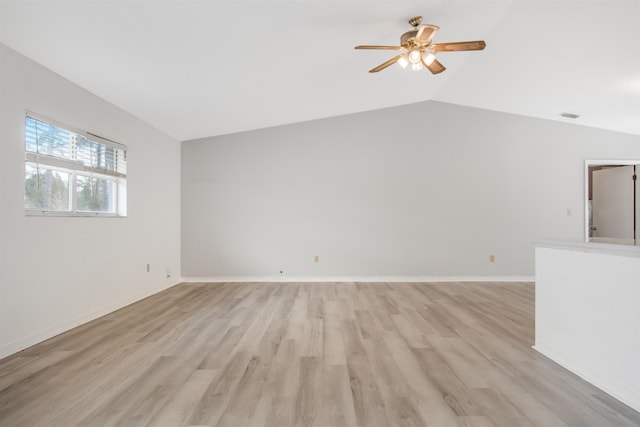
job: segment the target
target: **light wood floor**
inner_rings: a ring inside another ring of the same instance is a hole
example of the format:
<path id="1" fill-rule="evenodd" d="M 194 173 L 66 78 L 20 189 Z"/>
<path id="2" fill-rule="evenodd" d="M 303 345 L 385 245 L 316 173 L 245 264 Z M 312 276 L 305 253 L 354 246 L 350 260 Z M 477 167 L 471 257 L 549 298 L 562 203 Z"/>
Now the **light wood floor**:
<path id="1" fill-rule="evenodd" d="M 0 361 L 0 425 L 5 426 L 269 426 L 464 426 L 475 427 L 498 426 L 640 426 L 640 415 L 532 350 L 534 289 L 531 283 L 450 283 L 232 284 L 223 284 L 182 284 Z"/>

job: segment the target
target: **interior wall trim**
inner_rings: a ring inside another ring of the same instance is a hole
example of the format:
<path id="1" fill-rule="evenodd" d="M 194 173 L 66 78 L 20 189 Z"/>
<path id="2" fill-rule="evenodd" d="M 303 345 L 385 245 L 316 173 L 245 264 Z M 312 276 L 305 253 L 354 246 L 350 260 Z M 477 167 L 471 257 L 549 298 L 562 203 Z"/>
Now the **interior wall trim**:
<path id="1" fill-rule="evenodd" d="M 534 282 L 534 276 L 317 276 L 294 276 L 278 275 L 276 276 L 218 276 L 196 277 L 182 277 L 180 282 L 187 283 L 210 283 L 233 282 L 245 283 L 250 282 L 321 282 L 338 283 L 343 282 L 347 283 L 356 282 L 389 282 L 393 283 L 406 282 L 473 282 Z"/>

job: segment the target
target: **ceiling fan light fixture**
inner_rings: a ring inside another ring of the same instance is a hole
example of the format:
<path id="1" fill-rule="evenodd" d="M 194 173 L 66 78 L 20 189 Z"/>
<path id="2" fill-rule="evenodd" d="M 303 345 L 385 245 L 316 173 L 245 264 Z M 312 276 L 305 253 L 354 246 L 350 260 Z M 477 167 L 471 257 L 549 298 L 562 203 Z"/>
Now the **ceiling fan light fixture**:
<path id="1" fill-rule="evenodd" d="M 439 74 L 447 69 L 436 57 L 436 52 L 444 52 L 477 51 L 482 50 L 486 47 L 486 43 L 482 40 L 441 43 L 433 43 L 432 41 L 435 34 L 439 29 L 438 25 L 428 24 L 422 25 L 422 17 L 417 16 L 408 20 L 413 29 L 402 34 L 398 45 L 359 45 L 354 47 L 357 49 L 392 50 L 401 51 L 400 54 L 395 56 L 370 70 L 369 73 L 376 73 L 387 68 L 393 64 L 397 63 L 404 68 L 411 64 L 414 71 L 420 70 L 425 68 L 433 74 Z"/>
<path id="2" fill-rule="evenodd" d="M 422 54 L 422 60 L 426 66 L 428 66 L 432 64 L 435 59 L 435 55 L 432 52 L 428 51 L 424 51 Z"/>
<path id="3" fill-rule="evenodd" d="M 415 49 L 414 49 L 410 51 L 408 55 L 409 57 L 409 61 L 413 64 L 419 64 L 421 59 L 421 54 L 419 50 Z"/>

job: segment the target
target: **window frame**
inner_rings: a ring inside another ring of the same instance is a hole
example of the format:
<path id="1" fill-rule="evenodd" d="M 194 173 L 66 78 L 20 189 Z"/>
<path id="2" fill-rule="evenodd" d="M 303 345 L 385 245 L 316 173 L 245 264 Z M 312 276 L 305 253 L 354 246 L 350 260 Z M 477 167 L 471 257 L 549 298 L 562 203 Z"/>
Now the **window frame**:
<path id="1" fill-rule="evenodd" d="M 90 217 L 123 218 L 127 217 L 127 176 L 126 165 L 128 154 L 128 146 L 84 130 L 79 129 L 30 111 L 25 111 L 25 115 L 23 127 L 23 140 L 25 156 L 25 161 L 23 169 L 23 188 L 26 206 L 26 185 L 27 175 L 26 168 L 28 164 L 35 168 L 39 166 L 53 171 L 69 175 L 69 210 L 62 211 L 23 207 L 26 216 L 67 217 Z M 77 160 L 29 151 L 27 147 L 27 119 L 35 120 L 85 138 L 88 141 L 121 151 L 125 161 L 125 172 L 113 171 L 87 166 L 81 160 Z M 103 179 L 113 183 L 113 192 L 111 201 L 113 208 L 112 212 L 91 211 L 78 209 L 78 177 L 83 177 L 91 179 Z"/>

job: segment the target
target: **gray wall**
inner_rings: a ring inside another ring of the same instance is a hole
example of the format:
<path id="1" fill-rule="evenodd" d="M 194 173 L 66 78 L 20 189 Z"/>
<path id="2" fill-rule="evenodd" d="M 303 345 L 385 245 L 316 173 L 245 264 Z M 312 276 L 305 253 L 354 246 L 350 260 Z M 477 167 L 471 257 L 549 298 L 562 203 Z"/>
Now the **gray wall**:
<path id="1" fill-rule="evenodd" d="M 172 285 L 179 280 L 180 146 L 178 142 L 30 60 L 0 44 L 0 233 L 0 358 Z M 24 117 L 26 109 L 77 128 L 87 130 L 128 145 L 128 218 L 85 218 L 24 216 Z M 173 277 L 166 278 L 167 269 L 171 270 Z M 146 263 L 151 264 L 151 272 L 146 272 Z"/>
<path id="2" fill-rule="evenodd" d="M 534 272 L 533 242 L 543 239 L 583 239 L 584 225 L 584 159 L 640 159 L 640 137 L 579 126 L 435 102 L 423 103 L 182 143 L 182 214 L 181 264 L 183 278 L 214 277 L 302 278 L 483 277 L 531 277 Z M 489 255 L 495 255 L 496 263 L 489 263 Z"/>

